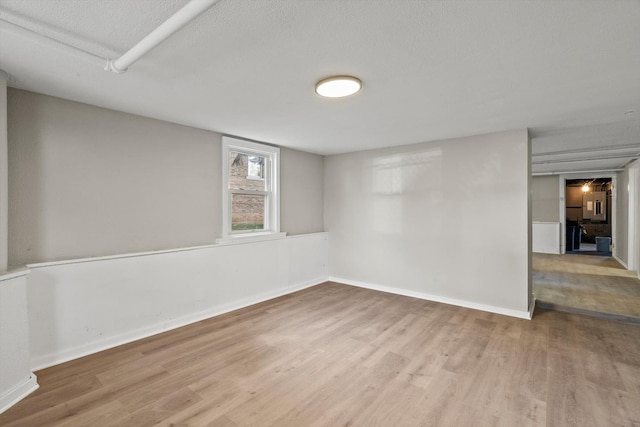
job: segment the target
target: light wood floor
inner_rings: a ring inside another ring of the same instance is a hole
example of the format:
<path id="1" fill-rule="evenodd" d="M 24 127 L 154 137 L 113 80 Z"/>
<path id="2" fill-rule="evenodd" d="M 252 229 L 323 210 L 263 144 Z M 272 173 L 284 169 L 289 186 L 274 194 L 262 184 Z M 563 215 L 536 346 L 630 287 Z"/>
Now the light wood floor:
<path id="1" fill-rule="evenodd" d="M 515 426 L 640 426 L 640 326 L 559 312 L 538 310 L 530 321 L 331 283 L 325 284 L 104 352 L 37 372 L 41 389 L 0 416 L 1 426 L 145 426 L 154 424 L 184 426 Z"/>
<path id="2" fill-rule="evenodd" d="M 609 256 L 582 255 L 572 254 L 559 255 L 547 254 L 533 254 L 533 289 L 537 300 L 544 303 L 581 310 L 621 316 L 627 319 L 640 322 L 640 281 L 634 272 L 627 271 L 616 260 Z"/>

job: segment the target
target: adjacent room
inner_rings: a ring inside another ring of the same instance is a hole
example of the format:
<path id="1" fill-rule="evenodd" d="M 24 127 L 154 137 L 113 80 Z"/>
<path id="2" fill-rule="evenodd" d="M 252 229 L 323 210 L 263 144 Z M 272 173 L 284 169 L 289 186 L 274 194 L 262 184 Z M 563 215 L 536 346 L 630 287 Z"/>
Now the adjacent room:
<path id="1" fill-rule="evenodd" d="M 634 0 L 502 1 L 376 0 L 0 0 L 0 424 L 4 426 L 562 426 L 640 426 L 640 60 L 640 3 Z"/>
<path id="2" fill-rule="evenodd" d="M 612 181 L 610 177 L 604 178 L 582 179 L 567 180 L 565 190 L 566 226 L 566 251 L 577 254 L 594 254 L 611 255 L 612 241 L 612 223 L 611 219 L 612 207 Z"/>

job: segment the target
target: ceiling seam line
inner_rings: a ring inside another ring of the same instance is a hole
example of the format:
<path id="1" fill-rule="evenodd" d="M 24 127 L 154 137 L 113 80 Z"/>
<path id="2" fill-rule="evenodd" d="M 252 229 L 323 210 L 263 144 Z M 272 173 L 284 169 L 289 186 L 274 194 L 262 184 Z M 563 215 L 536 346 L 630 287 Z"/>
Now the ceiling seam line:
<path id="1" fill-rule="evenodd" d="M 0 18 L 0 22 L 4 23 L 16 29 L 20 32 L 25 32 L 31 35 L 34 35 L 50 43 L 54 43 L 59 46 L 68 49 L 70 49 L 76 52 L 84 55 L 89 56 L 94 60 L 99 60 L 104 63 L 106 60 L 106 58 L 70 44 L 51 37 L 29 28 L 23 26 L 14 22 L 9 21 L 3 18 Z"/>

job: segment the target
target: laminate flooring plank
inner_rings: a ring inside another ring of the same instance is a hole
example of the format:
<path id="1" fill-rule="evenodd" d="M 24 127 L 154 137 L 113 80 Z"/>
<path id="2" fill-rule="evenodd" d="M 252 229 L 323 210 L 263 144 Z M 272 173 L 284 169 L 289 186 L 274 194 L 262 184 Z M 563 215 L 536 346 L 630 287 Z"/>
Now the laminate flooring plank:
<path id="1" fill-rule="evenodd" d="M 446 370 L 442 370 L 439 375 L 435 376 L 426 388 L 424 394 L 425 398 L 422 403 L 422 410 L 420 414 L 421 419 L 418 426 L 455 426 L 460 416 L 460 412 L 465 410 L 463 399 L 464 392 L 469 388 L 471 381 L 470 377 Z"/>
<path id="2" fill-rule="evenodd" d="M 442 312 L 434 310 L 431 313 L 427 312 L 422 312 L 421 317 L 423 320 L 415 334 L 411 339 L 396 348 L 395 351 L 400 354 L 410 358 L 417 354 L 424 354 L 425 350 L 432 351 L 432 345 L 435 341 L 440 348 L 443 345 L 446 338 L 453 336 L 457 328 L 449 323 L 450 313 Z M 445 330 L 449 327 L 449 331 Z"/>
<path id="3" fill-rule="evenodd" d="M 447 361 L 443 366 L 443 368 L 455 373 L 469 373 L 476 369 L 478 360 L 481 358 L 484 351 L 489 342 L 491 333 L 497 323 L 481 319 L 474 319 L 468 326 L 459 328 L 454 337 L 455 344 L 449 353 Z"/>
<path id="4" fill-rule="evenodd" d="M 330 380 L 338 383 L 340 378 L 344 378 L 345 384 L 353 381 L 352 377 L 357 371 L 353 369 L 345 370 L 345 366 L 336 365 L 332 371 L 328 365 L 323 370 L 323 376 L 313 376 L 306 374 L 292 374 L 273 379 L 267 384 L 261 387 L 260 391 L 256 391 L 249 400 L 237 406 L 225 414 L 231 420 L 241 426 L 263 426 L 274 425 L 276 421 L 301 403 L 310 399 L 317 388 L 321 388 L 321 384 Z"/>
<path id="5" fill-rule="evenodd" d="M 598 408 L 592 412 L 594 417 L 597 421 L 598 425 L 629 425 L 640 424 L 640 400 L 636 395 L 613 388 L 602 387 L 596 384 L 588 383 L 586 387 L 587 394 L 591 401 L 591 408 Z"/>
<path id="6" fill-rule="evenodd" d="M 592 256 L 572 254 L 555 255 L 533 253 L 533 290 L 538 301 L 544 304 L 549 304 L 560 309 L 576 309 L 588 312 L 599 313 L 622 316 L 640 322 L 640 281 L 634 272 L 626 270 L 610 256 Z"/>
<path id="7" fill-rule="evenodd" d="M 358 415 L 371 409 L 376 398 L 384 387 L 387 387 L 398 375 L 403 366 L 407 363 L 406 359 L 396 354 L 389 352 L 379 363 L 368 372 L 367 371 L 345 390 L 343 394 L 343 400 L 339 403 L 326 408 L 326 416 L 324 420 L 314 422 L 310 426 L 328 426 L 341 425 L 345 426 L 352 425 L 355 419 Z"/>
<path id="8" fill-rule="evenodd" d="M 294 426 L 305 425 L 309 426 L 350 425 L 355 417 L 366 410 L 373 402 L 382 388 L 383 384 L 387 383 L 397 376 L 402 365 L 406 363 L 405 359 L 398 355 L 389 353 L 372 368 L 360 365 L 354 365 L 346 371 L 344 366 L 337 366 L 330 371 L 329 381 L 325 381 L 306 401 L 300 408 L 296 407 L 292 408 L 285 414 L 270 425 L 279 426 Z"/>
<path id="9" fill-rule="evenodd" d="M 83 426 L 220 426 L 224 427 L 265 426 L 495 426 L 502 427 L 579 426 L 640 426 L 640 325 L 537 309 L 529 321 L 328 282 L 311 288 L 37 372 L 41 388 L 0 416 L 0 425 L 14 427 Z M 586 265 L 591 269 L 606 268 L 619 275 L 610 263 Z"/>
<path id="10" fill-rule="evenodd" d="M 493 339 L 486 348 L 484 353 L 478 361 L 478 367 L 474 370 L 473 379 L 464 393 L 464 402 L 465 406 L 474 408 L 484 413 L 492 414 L 499 419 L 509 414 L 509 418 L 524 421 L 529 425 L 543 426 L 546 421 L 546 406 L 543 399 L 547 396 L 543 395 L 538 397 L 529 395 L 528 390 L 522 383 L 526 378 L 521 371 L 524 362 L 518 360 L 522 355 L 521 343 L 506 336 L 499 338 Z M 546 375 L 546 370 L 542 370 L 542 376 Z M 540 382 L 546 382 L 542 378 Z"/>
<path id="11" fill-rule="evenodd" d="M 547 377 L 549 393 L 547 400 L 547 427 L 599 427 L 592 412 L 591 402 L 587 392 L 587 385 L 581 374 L 579 362 L 577 364 L 575 358 L 567 354 L 550 351 L 548 356 L 549 366 Z"/>
<path id="12" fill-rule="evenodd" d="M 110 422 L 114 417 L 118 417 L 126 411 L 118 401 L 110 401 L 102 405 L 97 406 L 92 409 L 83 409 L 77 412 L 69 414 L 65 419 L 61 419 L 56 425 L 63 427 L 90 426 L 103 426 Z M 44 422 L 52 422 L 53 418 L 49 418 Z M 37 426 L 42 424 L 33 424 Z"/>
<path id="13" fill-rule="evenodd" d="M 202 395 L 208 398 L 218 395 L 221 390 L 235 389 L 233 399 L 225 401 L 221 406 L 226 412 L 241 406 L 248 407 L 264 404 L 263 399 L 270 396 L 275 400 L 279 399 L 280 393 L 285 393 L 292 377 L 298 379 L 290 385 L 294 388 L 303 386 L 313 382 L 308 380 L 309 371 L 302 368 L 308 363 L 321 370 L 325 367 L 320 364 L 318 359 L 325 356 L 323 352 L 315 352 L 306 357 L 301 356 L 297 353 L 283 354 L 279 360 L 273 360 L 269 363 L 265 363 L 260 370 L 253 372 L 249 375 L 230 375 L 222 377 L 224 381 L 228 381 L 231 385 L 220 385 L 215 382 L 221 379 L 220 375 L 211 376 L 209 379 L 200 381 L 194 384 L 192 388 Z M 323 378 L 316 374 L 311 378 Z M 308 355 L 303 350 L 304 356 Z M 283 359 L 287 361 L 283 363 Z"/>
<path id="14" fill-rule="evenodd" d="M 616 362 L 620 362 L 640 368 L 640 327 L 636 324 L 628 324 L 615 322 L 607 325 L 615 325 L 615 327 L 611 326 L 605 329 L 603 339 L 607 345 L 611 353 L 612 357 Z"/>
<path id="15" fill-rule="evenodd" d="M 350 332 L 350 336 L 363 342 L 370 343 L 382 334 L 393 324 L 406 315 L 406 312 L 387 309 L 388 305 L 386 301 L 382 300 L 378 300 L 373 304 L 361 318 L 362 322 L 353 326 L 353 328 Z"/>
<path id="16" fill-rule="evenodd" d="M 107 422 L 105 426 L 149 426 L 158 424 L 170 416 L 188 408 L 202 399 L 186 387 L 182 387 L 175 390 L 171 393 L 147 405 L 142 406 L 138 409 L 134 408 L 129 408 L 128 412 L 124 411 L 120 416 L 115 417 Z"/>
<path id="17" fill-rule="evenodd" d="M 131 362 L 127 364 L 103 370 L 95 375 L 102 385 L 113 385 L 120 389 L 128 384 L 139 383 L 149 379 L 152 377 L 168 375 L 168 371 L 160 365 L 160 361 L 153 362 L 147 358 L 142 358 Z"/>
<path id="18" fill-rule="evenodd" d="M 35 404 L 31 412 L 24 411 L 21 415 L 18 422 L 14 423 L 12 419 L 7 417 L 4 421 L 9 425 L 14 425 L 33 426 L 66 424 L 73 423 L 75 418 L 81 418 L 88 413 L 96 412 L 98 418 L 103 411 L 111 412 L 108 408 L 114 406 L 120 408 L 124 408 L 121 404 L 113 399 L 116 393 L 111 392 L 108 388 L 97 386 L 94 389 L 85 393 L 73 396 L 68 396 L 59 400 L 47 402 L 46 406 L 38 408 Z M 5 425 L 4 422 L 0 425 Z"/>
<path id="19" fill-rule="evenodd" d="M 110 349 L 100 353 L 101 358 L 87 358 L 85 357 L 63 363 L 49 368 L 43 369 L 38 371 L 38 381 L 49 384 L 53 387 L 60 385 L 67 384 L 69 377 L 73 377 L 78 378 L 84 376 L 90 377 L 109 369 L 128 365 L 142 359 L 144 355 L 132 347 L 123 349 L 120 352 L 118 347 L 115 349 Z M 104 359 L 101 357 L 104 352 Z"/>
<path id="20" fill-rule="evenodd" d="M 228 417 L 224 416 L 222 416 L 205 425 L 207 427 L 238 427 L 238 425 L 231 421 Z M 199 424 L 202 425 L 204 424 Z"/>
<path id="21" fill-rule="evenodd" d="M 414 426 L 419 425 L 422 418 L 427 415 L 424 410 L 425 390 L 406 381 L 393 381 L 383 388 L 370 406 L 370 410 L 359 412 L 353 421 L 353 425 L 374 426 Z"/>
<path id="22" fill-rule="evenodd" d="M 347 340 L 341 347 L 331 351 L 322 350 L 309 353 L 309 357 L 296 357 L 292 368 L 282 370 L 278 369 L 276 375 L 265 373 L 253 379 L 249 379 L 240 386 L 252 391 L 252 394 L 258 396 L 253 400 L 259 400 L 264 396 L 270 396 L 273 390 L 287 390 L 291 383 L 302 386 L 302 392 L 294 394 L 285 393 L 286 407 L 281 407 L 278 422 L 270 418 L 277 426 L 281 423 L 295 425 L 306 425 L 295 414 L 303 414 L 307 424 L 322 416 L 331 405 L 332 398 L 339 402 L 345 399 L 336 390 L 343 391 L 365 372 L 361 365 L 350 362 L 342 356 L 354 351 L 363 345 L 359 341 Z M 272 399 L 282 399 L 282 394 L 277 395 Z M 265 426 L 269 424 L 266 420 L 262 420 Z"/>
<path id="23" fill-rule="evenodd" d="M 431 381 L 443 371 L 443 367 L 448 361 L 450 356 L 456 349 L 458 345 L 454 337 L 458 327 L 451 324 L 447 323 L 442 325 L 430 334 L 432 338 L 423 342 L 423 347 L 416 347 L 416 353 L 411 354 L 401 349 L 398 353 L 411 360 L 404 370 L 407 381 L 416 386 L 423 388 L 428 387 Z"/>
<path id="24" fill-rule="evenodd" d="M 548 393 L 546 375 L 548 368 L 547 351 L 548 353 L 548 345 L 547 340 L 537 337 L 528 340 L 508 341 L 516 351 L 512 354 L 513 359 L 509 361 L 509 365 L 513 366 L 507 389 L 512 393 L 517 393 L 521 395 L 535 400 L 544 402 Z"/>
<path id="25" fill-rule="evenodd" d="M 65 404 L 67 401 L 103 387 L 97 378 L 90 376 L 82 376 L 81 378 L 71 381 L 55 389 L 41 387 L 29 396 L 29 401 L 23 400 L 17 404 L 8 411 L 0 415 L 0 425 L 24 418 L 33 418 L 50 409 Z"/>
<path id="26" fill-rule="evenodd" d="M 479 427 L 496 427 L 500 425 L 501 418 L 491 414 L 484 412 L 472 407 L 466 407 L 463 405 L 456 417 L 452 420 L 451 424 L 440 424 L 441 426 L 450 425 Z M 521 427 L 521 424 L 510 421 L 510 426 L 516 426 Z"/>
<path id="27" fill-rule="evenodd" d="M 192 369 L 196 369 L 200 364 L 209 362 L 208 367 L 209 370 L 214 370 L 225 364 L 226 356 L 234 360 L 242 358 L 244 354 L 252 352 L 255 348 L 259 348 L 263 346 L 262 342 L 257 342 L 253 339 L 251 334 L 237 334 L 239 335 L 229 336 L 225 340 L 219 341 L 212 340 L 211 344 L 199 346 L 182 352 L 176 352 L 176 356 L 171 358 L 167 361 L 162 363 L 162 366 L 169 371 L 176 371 Z"/>
<path id="28" fill-rule="evenodd" d="M 144 385 L 134 390 L 119 394 L 118 400 L 131 412 L 148 405 L 161 400 L 170 395 L 176 390 L 180 389 L 189 385 L 201 377 L 202 373 L 196 369 L 192 369 L 187 372 L 176 375 L 170 375 Z"/>
<path id="29" fill-rule="evenodd" d="M 637 380 L 640 378 L 640 366 L 630 365 L 623 362 L 616 362 L 616 367 L 622 378 L 625 384 L 625 388 L 630 395 L 635 396 L 636 401 L 640 402 L 640 381 Z"/>
<path id="30" fill-rule="evenodd" d="M 427 323 L 424 317 L 411 314 L 407 314 L 391 325 L 375 339 L 370 342 L 360 353 L 360 361 L 366 366 L 374 366 L 387 356 L 388 352 L 393 352 L 413 340 Z"/>
<path id="31" fill-rule="evenodd" d="M 203 396 L 204 400 L 176 414 L 169 417 L 163 421 L 162 425 L 178 425 L 201 426 L 216 422 L 221 419 L 225 419 L 231 422 L 225 414 L 234 408 L 249 400 L 253 396 L 243 390 L 237 390 L 235 391 L 222 394 L 216 399 L 209 396 Z"/>

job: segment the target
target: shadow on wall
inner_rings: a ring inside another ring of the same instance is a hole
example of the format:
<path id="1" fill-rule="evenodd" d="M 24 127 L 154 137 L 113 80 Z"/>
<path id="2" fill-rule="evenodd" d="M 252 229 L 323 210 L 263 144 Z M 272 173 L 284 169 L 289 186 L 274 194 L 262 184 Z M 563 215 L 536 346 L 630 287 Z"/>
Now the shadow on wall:
<path id="1" fill-rule="evenodd" d="M 45 206 L 45 192 L 47 184 L 44 179 L 43 172 L 45 166 L 43 137 L 40 126 L 33 126 L 30 121 L 9 119 L 8 124 L 8 135 L 20 134 L 20 152 L 16 153 L 17 147 L 10 142 L 8 146 L 8 159 L 14 159 L 19 156 L 22 164 L 29 164 L 29 168 L 20 167 L 16 162 L 9 162 L 8 178 L 12 188 L 20 188 L 20 191 L 9 191 L 8 223 L 9 269 L 21 268 L 27 263 L 41 260 L 42 246 L 47 244 L 42 238 L 44 232 L 41 213 L 46 211 Z M 16 95 L 16 91 L 8 91 L 9 105 L 17 105 L 23 108 L 39 108 L 36 106 L 15 102 L 11 99 Z M 17 254 L 25 254 L 20 259 Z M 23 111 L 22 115 L 28 114 Z"/>
<path id="2" fill-rule="evenodd" d="M 433 204 L 441 203 L 443 196 L 441 179 L 442 149 L 430 149 L 374 158 L 371 163 L 373 204 L 370 211 L 371 217 L 371 228 L 374 232 L 390 235 L 401 235 L 405 232 L 403 228 L 405 224 L 411 224 L 412 219 L 404 218 L 408 215 L 412 216 L 423 211 Z M 432 188 L 437 191 L 431 191 L 427 193 L 426 198 L 407 198 L 402 195 L 423 194 L 425 188 Z M 431 223 L 435 218 L 429 218 Z"/>

